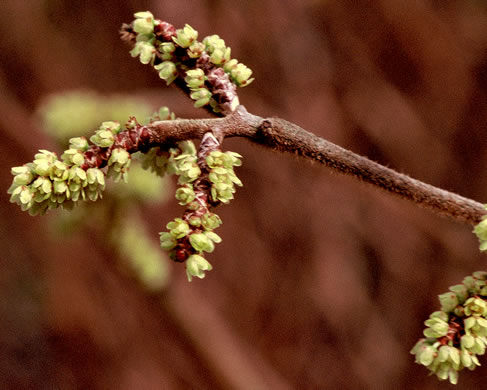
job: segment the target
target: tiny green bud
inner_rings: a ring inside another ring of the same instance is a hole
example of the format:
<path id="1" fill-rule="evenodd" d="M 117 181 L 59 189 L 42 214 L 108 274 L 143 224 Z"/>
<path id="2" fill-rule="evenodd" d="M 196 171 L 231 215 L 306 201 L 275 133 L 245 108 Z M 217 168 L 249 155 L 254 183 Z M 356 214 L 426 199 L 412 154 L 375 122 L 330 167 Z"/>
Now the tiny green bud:
<path id="1" fill-rule="evenodd" d="M 32 186 L 35 190 L 43 196 L 46 194 L 50 194 L 52 191 L 52 182 L 47 178 L 43 177 L 39 177 L 33 182 Z"/>
<path id="2" fill-rule="evenodd" d="M 203 43 L 196 41 L 194 41 L 189 47 L 187 52 L 189 57 L 192 58 L 199 58 L 203 53 L 205 49 L 205 45 Z"/>
<path id="3" fill-rule="evenodd" d="M 201 233 L 194 233 L 189 236 L 189 240 L 192 246 L 196 251 L 201 252 L 203 251 L 208 252 L 213 252 L 214 248 L 214 244 L 213 243 L 205 234 Z"/>
<path id="4" fill-rule="evenodd" d="M 175 237 L 171 234 L 167 232 L 164 232 L 160 233 L 160 245 L 162 249 L 166 250 L 170 250 L 172 249 L 177 245 L 177 241 Z"/>
<path id="5" fill-rule="evenodd" d="M 68 174 L 68 179 L 73 183 L 79 183 L 86 180 L 86 171 L 77 166 L 74 166 L 69 169 Z"/>
<path id="6" fill-rule="evenodd" d="M 187 209 L 191 211 L 195 211 L 199 209 L 200 205 L 197 201 L 193 201 L 191 202 L 187 205 Z"/>
<path id="7" fill-rule="evenodd" d="M 436 353 L 436 349 L 433 347 L 428 345 L 424 345 L 423 347 L 422 345 L 422 350 L 419 355 L 419 363 L 425 366 L 429 366 L 433 361 Z"/>
<path id="8" fill-rule="evenodd" d="M 224 153 L 230 157 L 232 166 L 241 166 L 242 164 L 241 160 L 242 156 L 239 153 L 228 151 Z"/>
<path id="9" fill-rule="evenodd" d="M 477 271 L 472 274 L 473 277 L 480 280 L 485 281 L 487 280 L 487 272 L 485 271 Z"/>
<path id="10" fill-rule="evenodd" d="M 458 300 L 461 305 L 467 299 L 468 295 L 468 291 L 465 285 L 463 284 L 459 284 L 450 287 L 449 290 L 456 294 Z"/>
<path id="11" fill-rule="evenodd" d="M 26 185 L 31 183 L 34 177 L 30 168 L 26 166 L 21 166 L 23 167 L 16 167 L 11 169 L 12 174 L 16 175 L 15 176 L 13 182 L 15 184 L 19 186 Z"/>
<path id="12" fill-rule="evenodd" d="M 205 78 L 206 78 L 203 70 L 199 68 L 195 69 L 193 69 L 186 71 L 186 75 L 185 79 L 184 79 L 190 89 L 198 89 L 203 87 L 205 82 Z"/>
<path id="13" fill-rule="evenodd" d="M 463 366 L 470 369 L 472 363 L 471 354 L 466 350 L 462 350 L 460 353 L 461 362 Z"/>
<path id="14" fill-rule="evenodd" d="M 194 100 L 196 100 L 196 101 L 194 105 L 196 108 L 204 107 L 203 106 L 208 104 L 210 100 L 211 96 L 211 92 L 208 89 L 204 88 L 197 88 L 199 89 L 195 89 L 190 93 L 190 97 Z"/>
<path id="15" fill-rule="evenodd" d="M 468 316 L 472 315 L 485 316 L 487 313 L 487 305 L 486 301 L 480 298 L 472 297 L 468 299 L 467 299 L 464 305 L 465 310 L 465 314 Z"/>
<path id="16" fill-rule="evenodd" d="M 461 337 L 461 345 L 462 349 L 470 350 L 475 344 L 475 337 L 469 334 L 465 334 L 465 335 Z"/>
<path id="17" fill-rule="evenodd" d="M 192 226 L 197 227 L 201 226 L 201 218 L 193 215 L 189 218 L 188 223 Z"/>
<path id="18" fill-rule="evenodd" d="M 193 186 L 187 185 L 186 186 L 178 188 L 175 195 L 176 199 L 178 200 L 180 205 L 185 205 L 191 202 L 195 199 L 195 194 L 192 187 Z"/>
<path id="19" fill-rule="evenodd" d="M 254 80 L 249 78 L 252 74 L 252 70 L 243 64 L 239 63 L 235 66 L 235 67 L 231 69 L 230 74 L 236 84 L 241 87 L 248 85 Z"/>
<path id="20" fill-rule="evenodd" d="M 65 193 L 68 188 L 67 184 L 63 181 L 55 180 L 53 183 L 53 190 L 55 194 L 60 194 Z"/>
<path id="21" fill-rule="evenodd" d="M 100 130 L 108 130 L 112 132 L 114 134 L 118 134 L 121 130 L 121 126 L 119 122 L 113 121 L 105 121 L 107 122 L 103 122 L 100 126 Z"/>
<path id="22" fill-rule="evenodd" d="M 171 84 L 177 77 L 178 73 L 175 63 L 171 61 L 163 61 L 163 62 L 153 67 L 159 72 L 159 77 L 164 80 L 165 80 L 167 85 Z"/>
<path id="23" fill-rule="evenodd" d="M 149 18 L 153 19 L 153 14 L 149 11 L 140 11 L 136 13 L 134 13 L 134 17 L 137 19 L 144 19 Z"/>
<path id="24" fill-rule="evenodd" d="M 225 46 L 225 41 L 215 34 L 215 35 L 208 36 L 203 39 L 203 43 L 206 47 L 206 49 L 210 54 L 214 52 L 217 49 L 224 49 L 226 45 Z"/>
<path id="25" fill-rule="evenodd" d="M 113 131 L 100 129 L 96 131 L 94 135 L 90 137 L 90 141 L 96 145 L 102 148 L 104 148 L 112 146 L 114 142 L 114 134 L 111 132 Z"/>
<path id="26" fill-rule="evenodd" d="M 146 41 L 138 41 L 130 52 L 131 56 L 135 57 L 139 56 L 140 62 L 144 64 L 149 64 L 155 56 L 155 50 L 154 46 L 150 43 Z"/>
<path id="27" fill-rule="evenodd" d="M 448 312 L 450 312 L 454 310 L 454 309 L 459 303 L 456 293 L 448 292 L 438 296 L 443 311 Z"/>
<path id="28" fill-rule="evenodd" d="M 123 165 L 127 164 L 130 159 L 130 154 L 125 149 L 121 148 L 116 148 L 112 151 L 108 164 L 110 165 L 114 164 Z"/>
<path id="29" fill-rule="evenodd" d="M 84 152 L 85 151 L 88 149 L 89 145 L 87 139 L 84 137 L 74 137 L 76 138 L 71 138 L 69 141 L 69 145 L 70 149 L 76 149 Z"/>
<path id="30" fill-rule="evenodd" d="M 221 219 L 220 218 L 217 214 L 208 212 L 210 213 L 206 213 L 202 216 L 201 220 L 203 227 L 207 230 L 213 230 L 219 227 L 222 223 Z"/>
<path id="31" fill-rule="evenodd" d="M 27 165 L 22 165 L 24 166 L 20 166 L 11 168 L 11 174 L 14 175 L 18 175 L 28 173 L 32 172 L 31 171 L 30 167 Z"/>
<path id="32" fill-rule="evenodd" d="M 227 48 L 216 48 L 213 52 L 210 57 L 210 60 L 213 64 L 220 65 L 230 60 L 231 50 L 229 47 Z"/>
<path id="33" fill-rule="evenodd" d="M 179 239 L 187 235 L 190 231 L 191 230 L 188 224 L 180 218 L 176 218 L 174 221 L 170 222 L 166 225 L 166 228 L 170 230 L 170 234 L 177 239 Z"/>
<path id="34" fill-rule="evenodd" d="M 463 283 L 466 287 L 469 290 L 473 290 L 475 287 L 475 283 L 476 279 L 472 276 L 468 276 L 464 278 Z"/>
<path id="35" fill-rule="evenodd" d="M 191 282 L 193 276 L 201 279 L 205 277 L 205 271 L 208 271 L 212 269 L 211 264 L 203 257 L 194 253 L 193 255 L 189 256 L 186 262 L 186 270 L 188 281 Z"/>
<path id="36" fill-rule="evenodd" d="M 476 225 L 473 231 L 478 238 L 481 243 L 481 247 L 480 250 L 483 251 L 487 250 L 487 246 L 483 245 L 483 244 L 487 242 L 487 218 L 484 218 L 480 223 Z"/>
<path id="37" fill-rule="evenodd" d="M 238 65 L 238 61 L 236 59 L 232 59 L 230 60 L 224 64 L 223 68 L 225 72 L 230 73 L 231 73 L 232 70 L 236 69 L 237 65 Z"/>
<path id="38" fill-rule="evenodd" d="M 205 231 L 203 234 L 209 239 L 214 242 L 217 243 L 223 242 L 220 236 L 215 233 L 211 231 Z"/>
<path id="39" fill-rule="evenodd" d="M 437 359 L 438 357 L 439 362 L 444 362 L 448 360 L 449 358 L 449 347 L 445 345 L 442 345 L 438 350 L 438 354 Z"/>
<path id="40" fill-rule="evenodd" d="M 173 54 L 176 48 L 173 42 L 163 42 L 159 47 L 159 51 L 161 52 L 163 61 L 164 60 L 170 60 L 173 58 Z"/>
<path id="41" fill-rule="evenodd" d="M 191 141 L 182 141 L 178 143 L 178 147 L 180 148 L 182 153 L 185 154 L 193 156 L 196 156 L 196 148 L 193 142 Z"/>
<path id="42" fill-rule="evenodd" d="M 425 329 L 423 333 L 427 337 L 436 338 L 445 336 L 448 332 L 449 326 L 447 322 L 441 319 L 437 318 L 433 318 L 429 317 L 431 318 L 427 320 L 426 319 L 425 324 L 428 328 Z"/>
<path id="43" fill-rule="evenodd" d="M 71 148 L 65 151 L 61 157 L 66 164 L 71 165 L 82 165 L 84 161 L 84 154 L 77 149 Z"/>
<path id="44" fill-rule="evenodd" d="M 172 38 L 175 43 L 184 48 L 188 47 L 196 40 L 198 36 L 198 32 L 191 27 L 190 25 L 186 24 L 184 28 L 176 30 L 176 36 Z"/>
<path id="45" fill-rule="evenodd" d="M 152 14 L 148 11 L 144 12 L 139 12 L 133 15 L 137 18 L 136 19 L 133 24 L 133 28 L 135 32 L 148 35 L 153 33 L 154 25 L 154 18 Z"/>
<path id="46" fill-rule="evenodd" d="M 33 161 L 34 168 L 34 172 L 39 175 L 41 176 L 45 176 L 49 175 L 50 170 L 51 166 L 52 163 L 47 159 L 37 159 Z"/>

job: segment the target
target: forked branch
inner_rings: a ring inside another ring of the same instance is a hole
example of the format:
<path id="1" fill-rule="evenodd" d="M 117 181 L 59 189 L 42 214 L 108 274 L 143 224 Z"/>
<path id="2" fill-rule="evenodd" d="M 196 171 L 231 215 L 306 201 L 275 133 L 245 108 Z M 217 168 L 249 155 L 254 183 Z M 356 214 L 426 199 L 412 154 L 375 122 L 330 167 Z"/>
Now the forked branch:
<path id="1" fill-rule="evenodd" d="M 152 124 L 149 128 L 154 142 L 162 144 L 191 139 L 200 139 L 205 132 L 212 131 L 220 139 L 230 137 L 245 137 L 255 143 L 283 152 L 293 153 L 308 159 L 319 162 L 341 173 L 353 176 L 363 181 L 429 209 L 438 214 L 447 216 L 473 225 L 478 224 L 487 213 L 483 204 L 448 191 L 443 190 L 400 173 L 347 150 L 309 132 L 295 124 L 279 118 L 264 118 L 248 113 L 244 106 L 239 106 L 236 111 L 224 118 L 189 120 L 159 121 Z"/>

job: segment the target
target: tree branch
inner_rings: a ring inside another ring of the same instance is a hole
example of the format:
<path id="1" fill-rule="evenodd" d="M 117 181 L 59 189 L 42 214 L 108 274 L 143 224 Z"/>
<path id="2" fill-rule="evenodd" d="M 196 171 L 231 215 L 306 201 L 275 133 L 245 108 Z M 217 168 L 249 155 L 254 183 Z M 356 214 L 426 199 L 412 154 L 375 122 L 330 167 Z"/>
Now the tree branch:
<path id="1" fill-rule="evenodd" d="M 239 106 L 235 112 L 223 118 L 192 120 L 158 121 L 153 123 L 147 127 L 151 135 L 151 143 L 164 144 L 190 139 L 201 138 L 205 132 L 212 131 L 219 140 L 229 137 L 245 137 L 253 142 L 281 152 L 293 153 L 308 159 L 319 162 L 337 171 L 357 178 L 398 196 L 411 201 L 440 215 L 448 216 L 459 221 L 474 225 L 480 222 L 482 218 L 487 212 L 482 204 L 472 200 L 427 184 L 395 171 L 340 147 L 305 130 L 293 123 L 277 118 L 263 118 L 248 113 L 244 106 Z"/>

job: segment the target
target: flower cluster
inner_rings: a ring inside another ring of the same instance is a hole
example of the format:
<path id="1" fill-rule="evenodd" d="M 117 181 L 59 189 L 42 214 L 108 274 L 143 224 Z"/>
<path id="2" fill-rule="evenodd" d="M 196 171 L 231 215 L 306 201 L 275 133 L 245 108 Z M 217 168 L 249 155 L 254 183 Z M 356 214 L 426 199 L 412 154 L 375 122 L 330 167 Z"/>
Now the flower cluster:
<path id="1" fill-rule="evenodd" d="M 55 153 L 43 150 L 36 154 L 34 161 L 19 167 L 12 168 L 13 182 L 8 191 L 11 196 L 10 201 L 19 205 L 24 212 L 28 210 L 31 215 L 43 215 L 49 210 L 61 206 L 66 209 L 71 209 L 76 201 L 88 199 L 94 201 L 100 197 L 105 185 L 104 174 L 99 168 L 90 168 L 85 171 L 81 166 L 84 161 L 83 150 L 77 148 L 88 142 L 83 138 L 73 138 L 70 143 L 70 147 L 62 156 L 62 160 L 58 159 Z"/>
<path id="2" fill-rule="evenodd" d="M 242 186 L 242 183 L 234 172 L 234 166 L 241 166 L 241 157 L 238 153 L 230 152 L 212 151 L 206 158 L 206 162 L 209 168 L 209 179 L 211 183 L 211 197 L 214 202 L 228 203 L 232 199 L 235 192 L 235 185 Z"/>
<path id="3" fill-rule="evenodd" d="M 227 203 L 233 198 L 235 184 L 243 185 L 234 173 L 233 166 L 241 166 L 240 155 L 232 152 L 220 152 L 219 144 L 214 137 L 203 137 L 198 154 L 192 142 L 179 142 L 177 148 L 172 148 L 165 154 L 161 154 L 153 160 L 160 167 L 165 167 L 161 171 L 175 174 L 179 176 L 178 182 L 179 186 L 175 195 L 180 205 L 185 207 L 185 212 L 182 218 L 177 218 L 166 225 L 168 231 L 160 233 L 160 239 L 161 247 L 169 252 L 172 259 L 178 262 L 185 262 L 187 275 L 189 282 L 193 277 L 204 278 L 205 271 L 212 270 L 211 264 L 204 258 L 204 252 L 209 253 L 213 252 L 216 243 L 221 243 L 221 238 L 213 231 L 221 225 L 222 221 L 211 209 L 221 203 Z"/>
<path id="4" fill-rule="evenodd" d="M 13 182 L 8 191 L 11 196 L 10 201 L 19 204 L 23 212 L 28 210 L 31 215 L 43 215 L 49 210 L 60 206 L 66 209 L 71 209 L 76 201 L 83 200 L 97 201 L 105 187 L 105 172 L 98 167 L 89 167 L 85 165 L 87 152 L 94 147 L 100 150 L 110 150 L 109 157 L 107 163 L 108 169 L 107 173 L 117 181 L 121 178 L 125 179 L 131 161 L 130 154 L 123 148 L 114 146 L 116 135 L 122 130 L 118 122 L 103 122 L 100 127 L 90 139 L 91 146 L 86 138 L 82 137 L 70 138 L 69 147 L 59 159 L 56 154 L 42 149 L 35 156 L 34 161 L 19 167 L 12 168 Z"/>
<path id="5" fill-rule="evenodd" d="M 176 174 L 180 176 L 179 183 L 189 183 L 199 177 L 200 171 L 196 163 L 196 149 L 192 141 L 180 141 L 176 146 L 172 147 L 167 150 L 160 147 L 152 147 L 147 153 L 142 156 L 142 164 L 143 168 L 147 169 L 162 177 L 166 174 Z"/>
<path id="6" fill-rule="evenodd" d="M 198 32 L 190 26 L 186 24 L 184 28 L 176 29 L 170 24 L 156 19 L 149 11 L 134 14 L 135 18 L 129 30 L 124 32 L 128 35 L 127 40 L 133 41 L 134 46 L 130 53 L 134 57 L 138 57 L 142 64 L 151 64 L 158 73 L 160 78 L 166 81 L 167 86 L 179 78 L 184 81 L 190 92 L 190 96 L 195 102 L 195 107 L 211 106 L 214 111 L 219 112 L 222 104 L 228 104 L 230 110 L 234 110 L 238 104 L 238 98 L 235 92 L 235 87 L 243 87 L 248 85 L 253 81 L 252 72 L 249 68 L 231 57 L 231 50 L 218 35 L 211 35 L 198 42 Z M 213 72 L 217 69 L 221 69 L 221 72 Z"/>
<path id="7" fill-rule="evenodd" d="M 216 214 L 210 213 L 206 213 L 202 217 L 184 218 L 189 220 L 189 223 L 181 218 L 177 218 L 166 225 L 168 231 L 160 233 L 161 248 L 170 251 L 171 258 L 176 261 L 185 261 L 188 280 L 191 281 L 193 276 L 200 278 L 204 278 L 204 272 L 212 269 L 211 265 L 203 256 L 203 252 L 211 253 L 214 249 L 214 244 L 222 241 L 220 237 L 212 231 L 221 224 L 221 220 Z M 207 221 L 204 224 L 203 220 Z M 213 220 L 213 223 L 208 221 Z"/>
<path id="8" fill-rule="evenodd" d="M 451 383 L 456 384 L 458 379 L 458 372 L 464 368 L 472 370 L 480 365 L 477 355 L 484 355 L 487 344 L 487 272 L 477 272 L 470 276 L 465 278 L 462 284 L 450 287 L 450 291 L 439 296 L 441 310 L 431 314 L 429 319 L 424 322 L 427 327 L 424 331 L 425 338 L 418 341 L 411 351 L 416 357 L 416 363 L 424 365 L 441 380 L 449 379 Z"/>
<path id="9" fill-rule="evenodd" d="M 161 247 L 170 252 L 170 256 L 173 260 L 185 263 L 189 281 L 194 277 L 204 278 L 204 272 L 211 269 L 211 265 L 204 259 L 204 253 L 212 253 L 216 243 L 221 242 L 221 238 L 214 232 L 222 223 L 220 217 L 210 210 L 222 203 L 227 203 L 232 199 L 235 192 L 235 185 L 243 185 L 234 173 L 234 166 L 241 166 L 240 155 L 232 152 L 222 152 L 219 147 L 221 143 L 209 132 L 204 136 L 197 151 L 192 141 L 184 141 L 164 147 L 152 145 L 150 129 L 141 125 L 132 116 L 123 130 L 118 122 L 103 122 L 90 138 L 90 142 L 84 137 L 71 138 L 68 149 L 63 153 L 60 160 L 53 152 L 41 150 L 35 157 L 33 162 L 11 169 L 14 176 L 12 187 L 8 191 L 11 195 L 11 201 L 19 204 L 23 210 L 28 210 L 32 215 L 40 214 L 57 207 L 70 208 L 79 200 L 97 200 L 105 186 L 105 175 L 113 176 L 115 180 L 126 179 L 131 160 L 131 154 L 139 151 L 143 152 L 142 164 L 144 168 L 149 169 L 161 176 L 171 174 L 178 176 L 178 186 L 175 196 L 181 206 L 185 207 L 184 215 L 167 224 L 168 231 L 161 233 L 160 239 Z M 151 121 L 174 119 L 174 115 L 166 107 L 151 117 Z"/>

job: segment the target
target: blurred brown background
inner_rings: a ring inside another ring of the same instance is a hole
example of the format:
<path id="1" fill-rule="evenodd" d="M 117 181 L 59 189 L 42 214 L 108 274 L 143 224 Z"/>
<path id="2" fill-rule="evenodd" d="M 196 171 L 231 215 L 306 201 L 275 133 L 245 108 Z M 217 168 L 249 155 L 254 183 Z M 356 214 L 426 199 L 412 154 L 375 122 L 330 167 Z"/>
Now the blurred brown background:
<path id="1" fill-rule="evenodd" d="M 254 114 L 286 118 L 338 144 L 419 179 L 487 203 L 487 4 L 481 0 L 284 1 L 280 0 L 219 1 L 3 0 L 0 6 L 0 183 L 0 389 L 435 389 L 455 387 L 427 376 L 427 370 L 413 363 L 409 350 L 421 335 L 425 318 L 439 306 L 435 297 L 473 271 L 486 269 L 486 257 L 480 255 L 470 226 L 459 225 L 320 166 L 233 139 L 223 145 L 244 155 L 244 165 L 238 172 L 245 185 L 231 204 L 220 209 L 224 224 L 218 233 L 225 239 L 209 257 L 214 267 L 205 279 L 187 283 L 183 265 L 173 264 L 168 290 L 157 296 L 148 294 L 115 266 L 109 252 L 92 243 L 101 241 L 94 233 L 78 234 L 60 244 L 48 236 L 47 217 L 30 217 L 8 202 L 7 189 L 11 180 L 10 167 L 29 162 L 38 148 L 53 148 L 53 142 L 41 131 L 34 112 L 46 94 L 77 88 L 91 88 L 103 94 L 116 92 L 144 96 L 153 105 L 167 104 L 181 117 L 203 117 L 179 91 L 166 87 L 150 69 L 131 58 L 116 32 L 136 11 L 147 10 L 179 27 L 189 23 L 203 35 L 218 34 L 226 40 L 234 56 L 253 69 L 256 81 L 240 92 L 240 101 Z M 144 210 L 147 224 L 157 244 L 157 233 L 181 211 L 172 205 Z M 461 373 L 458 389 L 481 389 L 486 374 L 485 357 L 479 370 Z"/>

